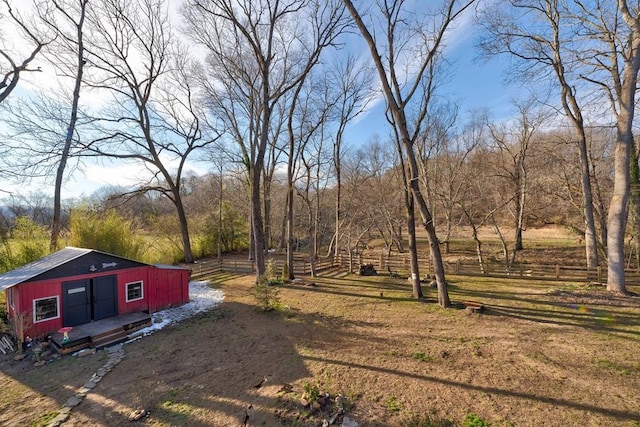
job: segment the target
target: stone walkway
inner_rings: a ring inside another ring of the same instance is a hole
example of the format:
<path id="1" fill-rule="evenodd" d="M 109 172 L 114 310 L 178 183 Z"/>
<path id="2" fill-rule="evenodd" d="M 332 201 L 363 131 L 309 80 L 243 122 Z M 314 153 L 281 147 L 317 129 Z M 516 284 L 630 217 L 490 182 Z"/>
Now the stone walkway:
<path id="1" fill-rule="evenodd" d="M 112 370 L 117 364 L 121 362 L 125 355 L 123 345 L 119 344 L 105 348 L 108 355 L 108 360 L 97 372 L 93 374 L 90 380 L 76 391 L 74 395 L 68 399 L 62 407 L 57 416 L 46 425 L 46 427 L 59 427 L 69 419 L 72 409 L 80 404 L 91 390 L 93 390 L 106 374 Z"/>

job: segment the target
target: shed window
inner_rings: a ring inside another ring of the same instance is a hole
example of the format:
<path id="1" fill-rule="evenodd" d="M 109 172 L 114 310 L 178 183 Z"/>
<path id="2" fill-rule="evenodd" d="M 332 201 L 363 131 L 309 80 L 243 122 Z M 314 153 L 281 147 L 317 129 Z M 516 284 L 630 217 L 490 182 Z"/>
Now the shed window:
<path id="1" fill-rule="evenodd" d="M 59 317 L 59 300 L 57 296 L 44 298 L 33 300 L 34 316 L 34 322 L 38 322 L 55 318 Z"/>
<path id="2" fill-rule="evenodd" d="M 143 281 L 139 281 L 126 284 L 126 288 L 127 296 L 126 301 L 128 302 L 143 299 Z"/>

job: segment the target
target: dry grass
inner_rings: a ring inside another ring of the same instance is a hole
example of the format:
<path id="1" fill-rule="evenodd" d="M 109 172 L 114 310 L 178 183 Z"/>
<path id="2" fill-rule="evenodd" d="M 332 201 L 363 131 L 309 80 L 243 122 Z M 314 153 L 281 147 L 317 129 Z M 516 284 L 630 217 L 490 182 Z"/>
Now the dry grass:
<path id="1" fill-rule="evenodd" d="M 126 418 L 134 408 L 143 407 L 151 412 L 142 425 L 226 426 L 241 425 L 248 412 L 248 425 L 320 426 L 321 418 L 330 416 L 337 406 L 312 411 L 299 403 L 305 388 L 342 396 L 347 415 L 365 426 L 489 425 L 496 426 L 636 426 L 640 424 L 640 361 L 640 297 L 615 297 L 598 288 L 586 288 L 580 285 L 519 281 L 479 280 L 451 277 L 451 297 L 454 302 L 473 300 L 487 305 L 485 313 L 469 315 L 461 309 L 443 310 L 431 301 L 411 301 L 407 282 L 387 277 L 327 277 L 314 279 L 315 284 L 284 285 L 279 292 L 282 309 L 271 313 L 258 310 L 251 292 L 253 277 L 225 277 L 212 278 L 227 296 L 218 309 L 125 346 L 127 356 L 74 411 L 68 426 L 102 425 L 107 426 L 130 425 Z M 37 370 L 5 360 L 1 364 L 0 425 L 36 425 L 68 398 L 67 390 L 89 378 L 85 361 L 67 359 Z"/>

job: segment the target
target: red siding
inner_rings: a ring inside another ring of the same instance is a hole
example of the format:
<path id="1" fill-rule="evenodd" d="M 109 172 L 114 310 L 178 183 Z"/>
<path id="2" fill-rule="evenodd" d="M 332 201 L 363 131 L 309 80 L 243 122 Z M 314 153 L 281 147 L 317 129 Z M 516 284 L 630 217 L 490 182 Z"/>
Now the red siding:
<path id="1" fill-rule="evenodd" d="M 118 310 L 119 314 L 131 313 L 132 312 L 146 311 L 150 309 L 149 304 L 149 300 L 150 296 L 148 291 L 149 287 L 149 266 L 140 267 L 132 269 L 122 270 L 118 272 Z M 143 281 L 143 299 L 127 302 L 127 283 L 139 282 L 137 281 Z"/>
<path id="2" fill-rule="evenodd" d="M 174 306 L 178 306 L 187 303 L 189 299 L 188 290 L 188 270 L 168 268 L 155 267 L 150 270 L 151 293 L 152 297 L 150 304 L 150 310 L 153 312 Z"/>
<path id="3" fill-rule="evenodd" d="M 151 313 L 169 307 L 181 305 L 189 301 L 188 287 L 189 271 L 184 269 L 165 268 L 150 266 L 139 267 L 96 274 L 88 274 L 20 284 L 13 287 L 14 308 L 19 311 L 29 313 L 30 325 L 25 334 L 35 337 L 54 332 L 62 328 L 62 282 L 113 275 L 117 275 L 118 314 L 122 314 L 140 311 L 147 311 Z M 49 320 L 33 323 L 33 300 L 48 297 L 58 297 L 58 317 Z M 127 284 L 142 281 L 142 299 L 127 302 Z M 8 306 L 10 316 L 14 311 Z"/>
<path id="4" fill-rule="evenodd" d="M 20 312 L 27 313 L 27 328 L 24 333 L 33 337 L 56 331 L 62 326 L 62 317 L 61 282 L 57 280 L 53 281 L 47 281 L 31 283 L 19 285 L 14 289 L 14 296 L 17 296 L 15 303 L 15 308 Z M 38 322 L 33 321 L 33 300 L 48 297 L 58 297 L 58 317 Z"/>

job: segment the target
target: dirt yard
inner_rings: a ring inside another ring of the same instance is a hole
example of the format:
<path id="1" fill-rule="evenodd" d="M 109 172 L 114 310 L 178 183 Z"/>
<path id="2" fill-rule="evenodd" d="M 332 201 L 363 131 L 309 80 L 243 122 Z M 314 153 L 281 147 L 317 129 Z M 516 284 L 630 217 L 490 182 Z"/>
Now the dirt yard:
<path id="1" fill-rule="evenodd" d="M 640 426 L 640 297 L 612 297 L 600 288 L 586 288 L 580 285 L 451 277 L 450 295 L 453 302 L 476 301 L 485 305 L 485 312 L 473 315 L 460 308 L 443 310 L 433 302 L 434 291 L 425 286 L 428 301 L 411 301 L 409 285 L 401 278 L 337 276 L 278 287 L 281 310 L 261 312 L 252 293 L 252 277 L 215 277 L 211 285 L 226 292 L 225 301 L 218 308 L 124 346 L 125 358 L 74 408 L 65 426 L 322 426 L 323 420 L 361 426 Z M 27 361 L 17 362 L 0 354 L 0 426 L 44 425 L 57 414 L 64 403 L 106 362 L 106 351 L 82 358 L 65 357 L 39 368 Z M 145 409 L 150 415 L 134 423 L 127 419 L 135 409 Z"/>

